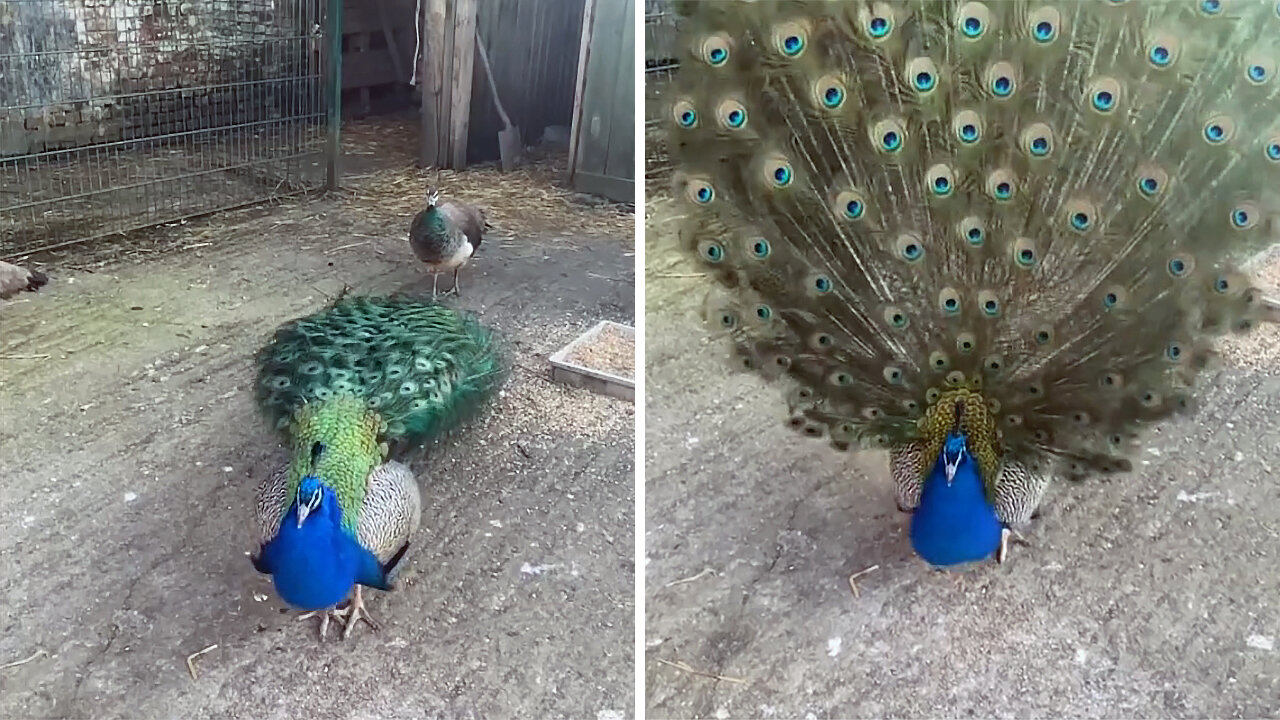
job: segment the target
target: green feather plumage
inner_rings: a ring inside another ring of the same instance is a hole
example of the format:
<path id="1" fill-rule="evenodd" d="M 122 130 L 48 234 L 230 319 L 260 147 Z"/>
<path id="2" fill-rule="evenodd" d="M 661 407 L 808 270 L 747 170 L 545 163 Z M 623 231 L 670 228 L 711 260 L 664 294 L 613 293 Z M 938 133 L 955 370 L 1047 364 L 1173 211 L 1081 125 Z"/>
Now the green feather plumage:
<path id="1" fill-rule="evenodd" d="M 257 402 L 277 430 L 286 430 L 295 411 L 303 405 L 348 393 L 361 399 L 387 423 L 382 439 L 425 443 L 468 419 L 506 378 L 495 336 L 472 316 L 443 305 L 406 298 L 355 297 L 342 299 L 327 309 L 284 325 L 258 354 Z"/>
<path id="2" fill-rule="evenodd" d="M 417 444 L 432 441 L 473 417 L 488 401 L 507 376 L 496 337 L 472 316 L 446 306 L 404 297 L 354 297 L 341 299 L 317 313 L 284 324 L 257 356 L 256 400 L 262 412 L 291 447 L 292 459 L 285 487 L 269 488 L 263 495 L 284 514 L 305 473 L 314 472 L 336 491 L 349 530 L 355 533 L 370 474 L 384 459 L 383 443 Z M 319 441 L 327 450 L 314 462 L 312 448 Z"/>

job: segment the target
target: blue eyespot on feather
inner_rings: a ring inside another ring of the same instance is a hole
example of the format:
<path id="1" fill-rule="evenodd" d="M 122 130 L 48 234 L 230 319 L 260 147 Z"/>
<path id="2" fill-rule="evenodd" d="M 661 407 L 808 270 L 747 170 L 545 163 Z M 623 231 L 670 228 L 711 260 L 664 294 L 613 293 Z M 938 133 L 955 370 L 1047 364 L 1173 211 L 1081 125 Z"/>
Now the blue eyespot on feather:
<path id="1" fill-rule="evenodd" d="M 1147 197 L 1153 196 L 1159 191 L 1160 187 L 1158 180 L 1153 177 L 1148 176 L 1140 178 L 1138 185 L 1140 192 Z"/>
<path id="2" fill-rule="evenodd" d="M 691 110 L 685 110 L 678 116 L 678 123 L 685 128 L 691 128 L 696 124 L 697 116 L 695 112 Z"/>
<path id="3" fill-rule="evenodd" d="M 1225 140 L 1226 136 L 1226 130 L 1219 122 L 1209 122 L 1204 129 L 1204 138 L 1211 144 L 1219 144 Z"/>
<path id="4" fill-rule="evenodd" d="M 1162 45 L 1155 45 L 1149 50 L 1148 57 L 1152 64 L 1158 67 L 1163 68 L 1168 66 L 1172 59 L 1172 55 L 1168 48 Z"/>
<path id="5" fill-rule="evenodd" d="M 966 237 L 971 245 L 978 246 L 982 245 L 984 240 L 984 234 L 982 229 L 978 227 L 970 227 L 966 233 Z"/>
<path id="6" fill-rule="evenodd" d="M 959 136 L 962 142 L 969 144 L 975 143 L 979 138 L 979 131 L 976 125 L 969 123 L 971 124 L 964 124 L 959 131 Z"/>
<path id="7" fill-rule="evenodd" d="M 784 54 L 790 57 L 794 57 L 800 53 L 804 48 L 805 44 L 803 38 L 797 35 L 789 35 L 783 39 L 781 50 Z"/>
<path id="8" fill-rule="evenodd" d="M 1001 182 L 996 185 L 994 194 L 997 200 L 1007 200 L 1012 196 L 1013 192 L 1012 185 L 1007 182 Z"/>
<path id="9" fill-rule="evenodd" d="M 992 93 L 998 97 L 1002 98 L 1007 97 L 1012 93 L 1013 83 L 1009 77 L 1001 75 L 997 77 L 992 81 L 991 88 Z"/>
<path id="10" fill-rule="evenodd" d="M 934 179 L 932 186 L 934 193 L 939 196 L 945 196 L 950 194 L 951 190 L 951 184 L 949 179 L 945 177 L 939 177 Z"/>
<path id="11" fill-rule="evenodd" d="M 1052 22 L 1042 21 L 1035 25 L 1033 29 L 1033 36 L 1036 41 L 1042 43 L 1046 43 L 1052 41 L 1056 36 L 1056 29 Z"/>
<path id="12" fill-rule="evenodd" d="M 892 25 L 889 19 L 882 16 L 874 16 L 868 24 L 868 32 L 873 39 L 882 39 L 888 35 L 891 29 Z"/>
<path id="13" fill-rule="evenodd" d="M 981 36 L 984 30 L 984 25 L 980 19 L 975 17 L 970 16 L 965 18 L 961 24 L 962 33 L 968 38 L 975 39 Z"/>
<path id="14" fill-rule="evenodd" d="M 1110 91 L 1100 90 L 1093 93 L 1091 100 L 1093 107 L 1100 112 L 1109 112 L 1114 108 L 1115 102 L 1114 96 Z"/>
<path id="15" fill-rule="evenodd" d="M 846 218 L 855 220 L 861 218 L 864 213 L 864 207 L 862 202 L 857 200 L 852 200 L 846 203 L 844 210 Z"/>
<path id="16" fill-rule="evenodd" d="M 703 250 L 703 256 L 708 262 L 717 263 L 724 259 L 724 250 L 722 246 L 717 243 L 708 243 Z"/>
<path id="17" fill-rule="evenodd" d="M 772 316 L 772 309 L 767 305 L 761 304 L 756 307 L 755 312 L 758 319 L 762 321 L 768 321 Z"/>
<path id="18" fill-rule="evenodd" d="M 881 139 L 881 144 L 883 149 L 890 152 L 895 152 L 901 148 L 901 136 L 895 131 L 885 132 Z"/>
<path id="19" fill-rule="evenodd" d="M 1179 258 L 1172 258 L 1168 264 L 1168 269 L 1171 275 L 1175 277 L 1182 277 L 1186 275 L 1187 271 L 1187 267 L 1185 261 Z"/>
<path id="20" fill-rule="evenodd" d="M 982 303 L 983 312 L 987 315 L 993 317 L 999 315 L 999 303 L 995 300 L 989 299 Z"/>
<path id="21" fill-rule="evenodd" d="M 1221 11 L 1221 0 L 1201 0 L 1200 7 L 1202 12 L 1208 15 L 1218 15 Z"/>
<path id="22" fill-rule="evenodd" d="M 1166 357 L 1171 360 L 1176 361 L 1180 359 L 1183 353 L 1181 346 L 1175 342 L 1171 342 L 1166 347 Z"/>
<path id="23" fill-rule="evenodd" d="M 713 48 L 708 54 L 708 61 L 714 66 L 722 65 L 728 59 L 728 51 L 723 48 Z"/>
<path id="24" fill-rule="evenodd" d="M 916 90 L 923 92 L 927 92 L 933 89 L 936 83 L 934 76 L 930 73 L 926 72 L 919 72 L 914 76 L 913 81 Z"/>
<path id="25" fill-rule="evenodd" d="M 839 107 L 844 102 L 845 96 L 843 89 L 836 87 L 831 87 L 826 89 L 823 95 L 823 105 L 829 109 L 834 109 Z"/>
<path id="26" fill-rule="evenodd" d="M 1091 220 L 1087 213 L 1081 212 L 1072 213 L 1070 220 L 1072 226 L 1075 230 L 1083 232 L 1088 230 L 1091 224 Z"/>
<path id="27" fill-rule="evenodd" d="M 1231 224 L 1237 228 L 1244 228 L 1248 226 L 1250 221 L 1250 216 L 1247 210 L 1237 208 L 1231 213 Z"/>
<path id="28" fill-rule="evenodd" d="M 793 181 L 793 175 L 789 166 L 781 165 L 774 168 L 772 172 L 772 178 L 776 187 L 786 187 Z"/>
<path id="29" fill-rule="evenodd" d="M 1217 293 L 1224 294 L 1230 290 L 1230 284 L 1226 277 L 1219 277 L 1215 282 L 1214 288 Z"/>
<path id="30" fill-rule="evenodd" d="M 768 241 L 762 238 L 755 241 L 752 246 L 752 252 L 755 257 L 759 259 L 764 259 L 768 257 L 771 251 L 771 247 Z"/>
<path id="31" fill-rule="evenodd" d="M 730 111 L 725 117 L 726 125 L 733 129 L 739 129 L 746 123 L 746 112 L 736 109 Z"/>
<path id="32" fill-rule="evenodd" d="M 820 274 L 814 281 L 814 286 L 817 291 L 821 293 L 827 293 L 832 290 L 833 284 L 829 277 Z"/>
<path id="33" fill-rule="evenodd" d="M 1118 305 L 1119 299 L 1115 292 L 1109 292 L 1104 295 L 1103 302 L 1104 308 L 1111 309 Z"/>
<path id="34" fill-rule="evenodd" d="M 1266 68 L 1261 65 L 1254 64 L 1249 66 L 1247 69 L 1246 74 L 1249 80 L 1255 84 L 1260 84 L 1264 82 L 1268 79 L 1269 75 Z"/>
<path id="35" fill-rule="evenodd" d="M 906 243 L 902 249 L 902 254 L 905 259 L 909 261 L 914 261 L 919 259 L 922 255 L 923 251 L 920 245 L 916 243 Z"/>

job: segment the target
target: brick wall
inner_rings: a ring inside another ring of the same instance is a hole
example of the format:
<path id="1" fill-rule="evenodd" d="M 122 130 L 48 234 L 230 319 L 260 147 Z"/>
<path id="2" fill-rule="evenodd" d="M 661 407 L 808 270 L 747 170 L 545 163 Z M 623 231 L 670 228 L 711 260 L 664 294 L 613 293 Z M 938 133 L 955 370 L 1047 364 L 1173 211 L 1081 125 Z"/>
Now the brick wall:
<path id="1" fill-rule="evenodd" d="M 308 38 L 320 19 L 313 0 L 0 0 L 0 154 L 0 158 L 123 140 L 131 140 L 318 112 L 316 81 L 305 78 L 317 72 L 318 37 Z"/>

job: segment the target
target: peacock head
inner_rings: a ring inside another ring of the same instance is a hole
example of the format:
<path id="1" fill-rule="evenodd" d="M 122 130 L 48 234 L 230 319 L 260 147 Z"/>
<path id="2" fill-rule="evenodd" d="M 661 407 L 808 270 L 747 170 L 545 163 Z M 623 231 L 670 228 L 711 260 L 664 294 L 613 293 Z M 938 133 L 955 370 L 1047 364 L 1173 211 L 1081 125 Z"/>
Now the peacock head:
<path id="1" fill-rule="evenodd" d="M 316 473 L 316 468 L 326 449 L 324 443 L 316 442 L 311 446 L 310 471 L 302 479 L 299 485 L 295 501 L 297 509 L 297 525 L 300 529 L 308 517 L 323 505 L 326 494 L 332 494 L 331 490 L 324 485 Z"/>
<path id="2" fill-rule="evenodd" d="M 947 435 L 942 451 L 946 482 L 950 485 L 953 480 L 958 469 L 969 457 L 966 438 L 961 431 L 953 429 Z"/>
<path id="3" fill-rule="evenodd" d="M 296 499 L 297 515 L 297 525 L 300 529 L 308 517 L 322 506 L 327 489 L 316 475 L 310 474 L 304 476 L 299 486 Z"/>

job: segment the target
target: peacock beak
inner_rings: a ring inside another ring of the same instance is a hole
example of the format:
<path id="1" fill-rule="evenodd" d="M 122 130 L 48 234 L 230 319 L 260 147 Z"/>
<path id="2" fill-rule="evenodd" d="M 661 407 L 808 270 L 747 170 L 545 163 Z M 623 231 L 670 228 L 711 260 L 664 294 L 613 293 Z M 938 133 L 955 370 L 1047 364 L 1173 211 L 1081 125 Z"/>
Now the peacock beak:
<path id="1" fill-rule="evenodd" d="M 297 527 L 301 528 L 305 520 L 311 512 L 311 505 L 302 504 L 304 505 L 299 505 L 297 515 Z"/>
<path id="2" fill-rule="evenodd" d="M 945 463 L 945 476 L 948 487 L 952 482 L 958 467 L 959 461 L 958 457 L 954 463 L 948 459 Z"/>

